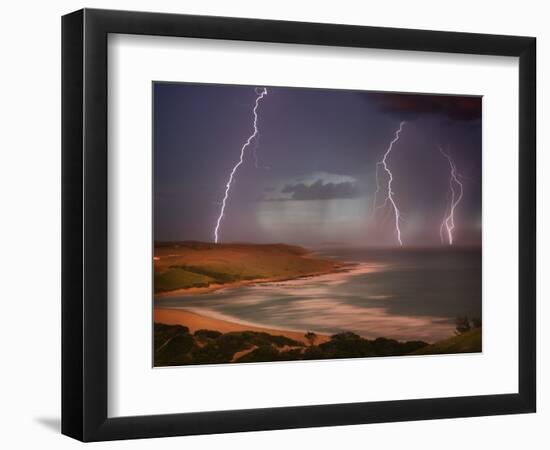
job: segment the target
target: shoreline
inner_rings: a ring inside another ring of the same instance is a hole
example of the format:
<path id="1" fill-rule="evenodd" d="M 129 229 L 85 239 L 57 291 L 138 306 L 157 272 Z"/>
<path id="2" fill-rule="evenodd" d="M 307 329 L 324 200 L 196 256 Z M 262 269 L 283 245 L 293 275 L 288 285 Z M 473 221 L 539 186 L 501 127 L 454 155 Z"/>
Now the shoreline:
<path id="1" fill-rule="evenodd" d="M 193 333 L 198 330 L 203 329 L 218 331 L 222 333 L 247 331 L 262 332 L 276 336 L 284 336 L 294 340 L 302 342 L 307 345 L 309 341 L 304 337 L 308 330 L 303 331 L 279 329 L 241 323 L 219 318 L 211 317 L 184 309 L 166 308 L 160 308 L 154 307 L 154 322 L 169 325 L 181 325 L 189 328 L 189 332 Z M 330 336 L 322 334 L 315 333 L 317 336 L 316 345 L 330 340 Z"/>
<path id="2" fill-rule="evenodd" d="M 211 293 L 216 291 L 235 288 L 245 286 L 258 285 L 278 282 L 282 282 L 308 279 L 325 275 L 350 272 L 353 268 L 358 266 L 361 263 L 334 261 L 333 267 L 324 271 L 320 271 L 292 276 L 265 278 L 260 278 L 248 280 L 241 280 L 224 284 L 214 283 L 206 287 L 200 287 L 182 288 L 173 290 L 154 293 L 154 299 L 170 297 L 182 297 L 191 295 Z"/>

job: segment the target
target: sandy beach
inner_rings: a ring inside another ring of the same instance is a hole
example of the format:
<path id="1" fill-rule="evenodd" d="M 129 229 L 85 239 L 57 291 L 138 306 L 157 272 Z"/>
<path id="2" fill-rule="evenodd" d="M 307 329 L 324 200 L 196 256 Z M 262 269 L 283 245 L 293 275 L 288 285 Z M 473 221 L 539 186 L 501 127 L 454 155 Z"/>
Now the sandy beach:
<path id="1" fill-rule="evenodd" d="M 307 331 L 302 332 L 267 328 L 238 323 L 210 317 L 181 309 L 154 308 L 154 322 L 172 325 L 180 325 L 188 327 L 191 333 L 201 329 L 215 330 L 224 333 L 245 331 L 264 332 L 273 335 L 281 335 L 307 344 L 308 343 L 304 335 Z M 316 345 L 330 340 L 329 336 L 317 334 Z"/>

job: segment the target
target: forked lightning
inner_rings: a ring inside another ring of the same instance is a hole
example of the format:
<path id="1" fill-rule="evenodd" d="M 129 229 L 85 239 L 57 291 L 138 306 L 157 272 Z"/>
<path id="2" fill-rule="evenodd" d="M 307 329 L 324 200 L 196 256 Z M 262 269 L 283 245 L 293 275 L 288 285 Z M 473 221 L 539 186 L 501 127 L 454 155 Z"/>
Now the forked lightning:
<path id="1" fill-rule="evenodd" d="M 219 230 L 225 211 L 231 187 L 236 173 L 238 169 L 243 163 L 246 150 L 259 133 L 257 125 L 258 119 L 258 115 L 257 113 L 260 101 L 267 95 L 267 88 L 256 88 L 255 93 L 256 91 L 257 97 L 253 109 L 253 133 L 250 135 L 241 148 L 240 153 L 240 157 L 236 164 L 233 167 L 231 171 L 227 182 L 225 188 L 224 196 L 221 205 L 221 207 L 214 231 L 214 242 L 219 243 Z"/>
<path id="2" fill-rule="evenodd" d="M 405 124 L 403 120 L 396 131 L 393 139 L 390 143 L 384 154 L 382 159 L 376 164 L 376 180 L 377 188 L 374 195 L 373 208 L 373 212 L 388 205 L 388 201 L 391 205 L 394 213 L 396 234 L 397 240 L 400 246 L 403 246 L 401 235 L 400 222 L 400 212 L 394 197 L 395 194 L 392 190 L 392 184 L 394 179 L 393 174 L 388 166 L 387 159 L 393 148 L 393 146 L 398 140 Z M 383 203 L 381 205 L 377 205 L 377 197 L 380 191 L 378 168 L 382 167 L 386 173 L 388 180 L 386 189 L 387 193 Z"/>
<path id="3" fill-rule="evenodd" d="M 449 153 L 444 151 L 442 147 L 439 147 L 440 153 L 447 159 L 450 168 L 449 187 L 449 203 L 440 227 L 440 232 L 441 242 L 445 244 L 445 234 L 448 245 L 453 245 L 453 233 L 455 226 L 455 210 L 463 196 L 463 185 L 459 179 L 455 164 Z"/>

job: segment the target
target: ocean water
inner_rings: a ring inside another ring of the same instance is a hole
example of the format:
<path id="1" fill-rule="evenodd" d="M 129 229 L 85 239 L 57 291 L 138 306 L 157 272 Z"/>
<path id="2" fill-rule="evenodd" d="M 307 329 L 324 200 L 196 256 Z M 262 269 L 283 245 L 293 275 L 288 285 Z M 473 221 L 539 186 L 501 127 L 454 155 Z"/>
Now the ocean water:
<path id="1" fill-rule="evenodd" d="M 370 250 L 332 248 L 315 252 L 321 255 L 352 263 L 346 272 L 288 281 L 261 284 L 225 289 L 206 294 L 156 299 L 156 304 L 161 307 L 181 308 L 213 317 L 259 326 L 295 330 L 306 330 L 328 334 L 351 331 L 368 338 L 384 337 L 402 340 L 422 340 L 432 342 L 452 336 L 457 316 L 482 319 L 481 278 L 481 249 Z"/>

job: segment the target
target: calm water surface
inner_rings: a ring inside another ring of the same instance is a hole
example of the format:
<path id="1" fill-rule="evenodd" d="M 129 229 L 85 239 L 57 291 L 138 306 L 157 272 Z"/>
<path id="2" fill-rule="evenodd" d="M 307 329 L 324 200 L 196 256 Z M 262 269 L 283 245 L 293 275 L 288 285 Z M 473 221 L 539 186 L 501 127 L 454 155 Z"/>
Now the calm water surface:
<path id="1" fill-rule="evenodd" d="M 453 335 L 455 317 L 461 316 L 481 318 L 481 250 L 379 250 L 325 249 L 317 253 L 340 260 L 357 263 L 347 272 L 284 282 L 261 284 L 222 290 L 207 294 L 157 299 L 158 306 L 181 308 L 219 318 L 273 328 L 313 331 L 330 334 L 349 330 L 369 338 L 382 336 L 400 339 L 419 339 L 431 342 Z"/>

